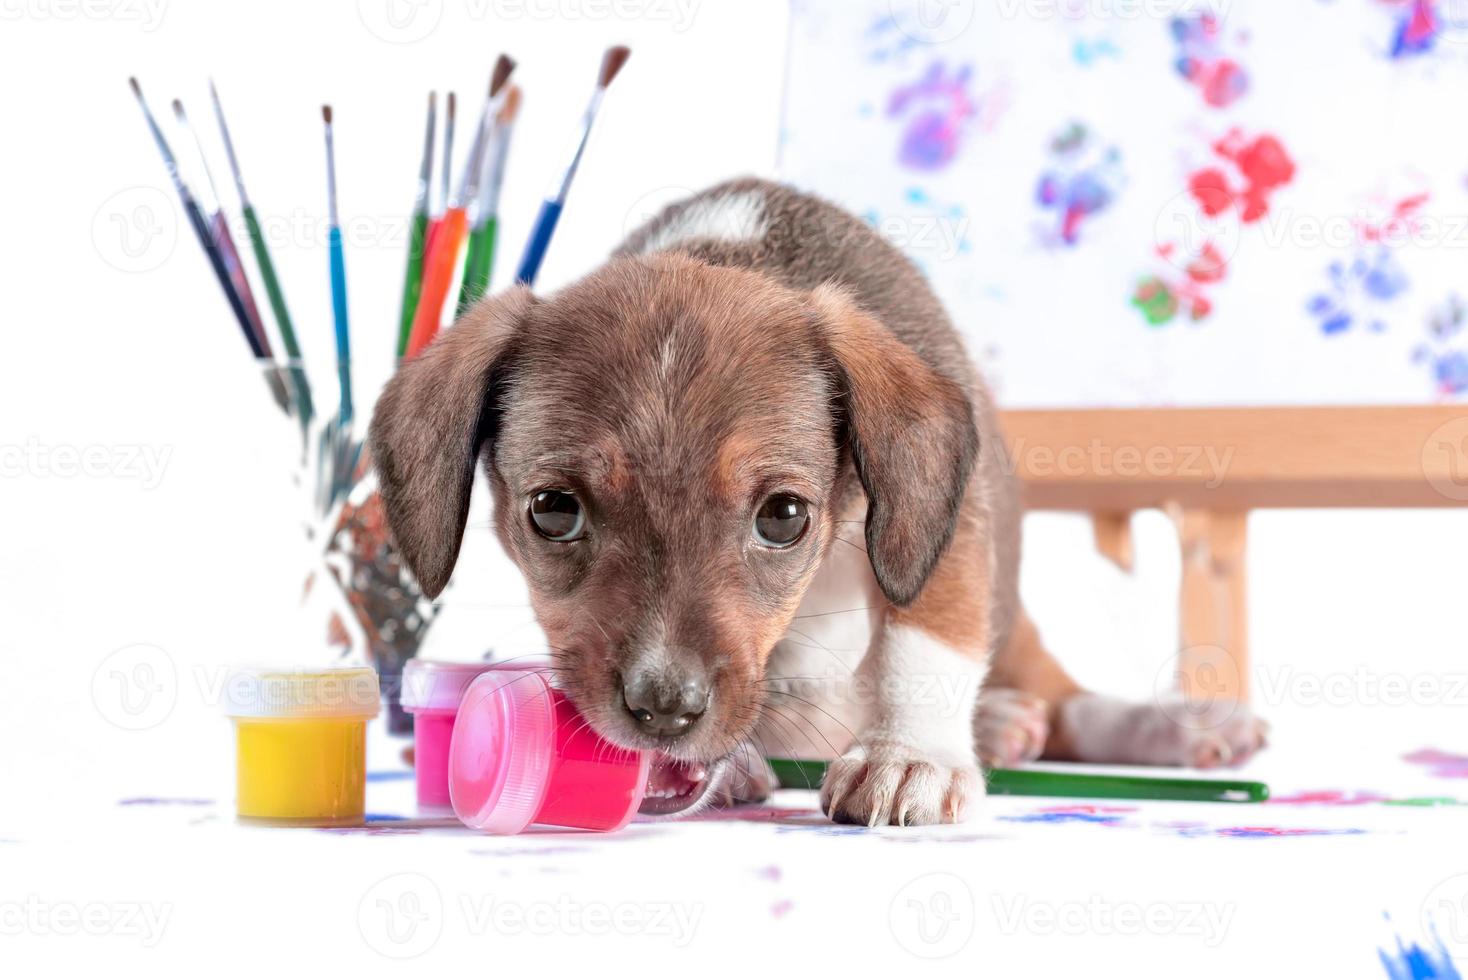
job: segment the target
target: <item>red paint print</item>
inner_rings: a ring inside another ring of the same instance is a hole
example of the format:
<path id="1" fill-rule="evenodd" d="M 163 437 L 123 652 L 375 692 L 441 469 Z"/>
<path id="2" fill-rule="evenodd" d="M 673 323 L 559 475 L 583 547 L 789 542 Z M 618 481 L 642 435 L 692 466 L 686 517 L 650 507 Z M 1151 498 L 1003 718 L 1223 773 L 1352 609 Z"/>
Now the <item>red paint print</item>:
<path id="1" fill-rule="evenodd" d="M 1356 791 L 1349 792 L 1338 790 L 1319 790 L 1302 792 L 1287 796 L 1274 797 L 1266 801 L 1269 805 L 1317 805 L 1350 806 L 1388 802 L 1392 798 L 1377 793 Z"/>
<path id="2" fill-rule="evenodd" d="M 1421 222 L 1417 214 L 1429 199 L 1429 193 L 1423 192 L 1396 200 L 1391 206 L 1390 212 L 1379 222 L 1361 220 L 1356 223 L 1362 242 L 1395 244 L 1410 238 L 1421 230 Z"/>
<path id="3" fill-rule="evenodd" d="M 1279 139 L 1271 134 L 1263 134 L 1249 140 L 1237 128 L 1211 145 L 1215 154 L 1232 164 L 1232 168 L 1213 166 L 1203 168 L 1190 175 L 1188 183 L 1190 192 L 1205 215 L 1215 217 L 1235 207 L 1242 223 L 1254 223 L 1268 212 L 1270 195 L 1293 179 L 1296 167 Z"/>

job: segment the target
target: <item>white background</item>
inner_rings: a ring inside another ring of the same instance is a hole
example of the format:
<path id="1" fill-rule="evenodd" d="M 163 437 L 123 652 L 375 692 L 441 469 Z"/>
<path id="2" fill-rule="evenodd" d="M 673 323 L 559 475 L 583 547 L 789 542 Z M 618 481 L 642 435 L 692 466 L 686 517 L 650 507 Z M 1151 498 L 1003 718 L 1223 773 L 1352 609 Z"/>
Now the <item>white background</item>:
<path id="1" fill-rule="evenodd" d="M 653 4 L 646 19 L 580 17 L 575 2 L 527 4 L 537 15 L 481 17 L 462 3 L 428 1 L 436 28 L 412 43 L 389 43 L 367 27 L 380 12 L 374 4 L 168 2 L 159 20 L 118 0 L 99 19 L 53 3 L 4 1 L 0 35 L 0 130 L 4 135 L 0 246 L 0 444 L 7 452 L 0 488 L 0 839 L 55 831 L 65 843 L 116 819 L 109 801 L 135 794 L 229 793 L 228 732 L 200 685 L 221 663 L 320 661 L 324 650 L 291 629 L 303 558 L 290 483 L 291 436 L 273 415 L 199 249 L 181 224 L 162 167 L 125 82 L 137 73 L 157 113 L 180 95 L 212 150 L 217 182 L 228 185 L 207 105 L 206 77 L 218 81 L 255 204 L 264 216 L 290 216 L 274 254 L 320 392 L 329 391 L 330 337 L 319 103 L 334 103 L 360 401 L 388 373 L 403 261 L 402 220 L 412 198 L 426 89 L 454 87 L 473 108 L 497 51 L 513 52 L 526 98 L 506 181 L 503 280 L 590 87 L 603 46 L 626 41 L 635 53 L 613 90 L 543 274 L 548 289 L 593 266 L 656 202 L 727 176 L 773 170 L 786 18 L 781 2 Z M 1255 517 L 1249 568 L 1255 662 L 1276 695 L 1260 709 L 1275 719 L 1280 755 L 1348 774 L 1353 752 L 1411 750 L 1419 732 L 1462 722 L 1462 705 L 1383 703 L 1373 679 L 1462 673 L 1465 514 L 1441 513 L 1275 513 Z M 1174 648 L 1177 559 L 1167 524 L 1155 513 L 1139 519 L 1140 572 L 1128 580 L 1095 556 L 1080 518 L 1029 518 L 1024 594 L 1048 639 L 1082 678 L 1102 688 L 1149 697 Z M 488 504 L 477 496 L 460 570 L 427 655 L 460 659 L 534 649 L 537 638 L 518 578 L 484 528 Z M 109 671 L 142 663 L 162 667 L 170 710 L 141 732 L 119 727 L 107 708 Z M 123 846 L 82 853 L 104 898 L 148 879 Z M 163 231 L 138 258 L 122 251 L 115 220 L 128 219 L 149 206 Z M 79 871 L 30 867 L 18 880 L 31 890 L 79 888 Z M 1296 677 L 1347 678 L 1337 698 L 1311 698 L 1289 684 Z M 184 891 L 209 879 L 204 868 L 171 869 L 164 879 Z M 67 474 L 69 449 L 103 461 L 92 475 Z M 153 473 L 127 461 L 135 449 L 167 462 Z M 291 900 L 299 915 L 312 915 L 309 889 Z"/>

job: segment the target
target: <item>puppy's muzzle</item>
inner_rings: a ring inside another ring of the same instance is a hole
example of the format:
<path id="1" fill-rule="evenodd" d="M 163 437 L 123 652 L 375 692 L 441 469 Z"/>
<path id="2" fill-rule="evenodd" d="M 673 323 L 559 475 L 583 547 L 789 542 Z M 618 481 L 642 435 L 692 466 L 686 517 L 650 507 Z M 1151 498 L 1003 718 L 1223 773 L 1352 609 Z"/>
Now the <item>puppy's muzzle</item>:
<path id="1" fill-rule="evenodd" d="M 653 737 L 669 739 L 687 735 L 708 709 L 713 693 L 706 674 L 699 668 L 669 668 L 661 669 L 643 668 L 629 673 L 623 680 L 623 698 L 625 707 L 639 731 Z"/>

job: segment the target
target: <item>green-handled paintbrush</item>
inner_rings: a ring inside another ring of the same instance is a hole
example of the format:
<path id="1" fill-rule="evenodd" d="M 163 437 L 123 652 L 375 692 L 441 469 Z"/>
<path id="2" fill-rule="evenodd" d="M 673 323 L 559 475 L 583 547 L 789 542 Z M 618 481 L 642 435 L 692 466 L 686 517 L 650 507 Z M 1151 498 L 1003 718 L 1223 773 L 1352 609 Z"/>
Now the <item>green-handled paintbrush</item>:
<path id="1" fill-rule="evenodd" d="M 429 92 L 425 138 L 413 211 L 411 219 L 408 257 L 400 315 L 399 331 L 396 349 L 397 358 L 402 358 L 405 354 L 421 290 L 423 267 L 429 223 L 429 201 L 436 126 L 436 93 Z"/>
<path id="2" fill-rule="evenodd" d="M 236 187 L 252 247 L 281 336 L 287 356 L 287 366 L 297 398 L 297 406 L 303 431 L 308 429 L 314 413 L 309 384 L 302 363 L 301 354 L 290 316 L 261 225 L 244 185 L 240 166 L 215 85 L 211 79 L 209 83 L 210 94 L 226 154 Z"/>
<path id="3" fill-rule="evenodd" d="M 1014 796 L 1230 803 L 1255 803 L 1265 801 L 1269 795 L 1268 785 L 1252 781 L 1059 772 L 1049 769 L 992 769 L 985 772 L 989 794 Z M 827 768 L 827 762 L 814 760 L 769 759 L 782 788 L 818 788 Z"/>
<path id="4" fill-rule="evenodd" d="M 475 216 L 470 232 L 459 301 L 455 316 L 460 316 L 487 291 L 492 277 L 498 222 L 499 201 L 513 126 L 519 111 L 521 92 L 518 86 L 511 86 L 495 119 L 484 158 L 484 166 Z"/>

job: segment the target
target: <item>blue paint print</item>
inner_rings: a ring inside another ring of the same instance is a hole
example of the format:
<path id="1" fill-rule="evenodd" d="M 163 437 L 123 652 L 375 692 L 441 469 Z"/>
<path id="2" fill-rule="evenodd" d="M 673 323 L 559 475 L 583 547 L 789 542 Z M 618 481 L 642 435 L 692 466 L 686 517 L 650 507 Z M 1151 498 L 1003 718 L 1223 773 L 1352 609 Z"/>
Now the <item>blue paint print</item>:
<path id="1" fill-rule="evenodd" d="M 1379 950 L 1378 954 L 1389 980 L 1462 980 L 1460 973 L 1454 964 L 1452 956 L 1444 945 L 1434 926 L 1429 949 L 1416 942 L 1407 945 L 1400 936 L 1395 936 L 1396 950 Z"/>
<path id="2" fill-rule="evenodd" d="M 1214 828 L 1193 826 L 1179 826 L 1171 828 L 1180 836 L 1190 838 L 1203 837 L 1244 838 L 1250 839 L 1332 836 L 1351 836 L 1365 834 L 1366 830 L 1355 828 L 1289 828 L 1270 826 L 1243 826 Z"/>
<path id="3" fill-rule="evenodd" d="M 1359 323 L 1373 332 L 1383 332 L 1388 327 L 1380 308 L 1398 299 L 1408 289 L 1410 282 L 1399 261 L 1389 248 L 1378 246 L 1357 254 L 1350 262 L 1332 261 L 1327 270 L 1329 281 L 1326 290 L 1314 295 L 1307 301 L 1306 308 L 1325 336 L 1340 335 Z"/>
<path id="4" fill-rule="evenodd" d="M 1057 227 L 1041 232 L 1046 244 L 1076 245 L 1079 241 L 1082 222 L 1109 207 L 1124 181 L 1120 164 L 1120 153 L 1115 146 L 1100 146 L 1085 126 L 1078 122 L 1073 122 L 1052 139 L 1049 149 L 1051 162 L 1038 178 L 1035 201 L 1043 208 L 1055 212 Z"/>
<path id="5" fill-rule="evenodd" d="M 890 16 L 877 17 L 866 31 L 867 57 L 871 62 L 879 64 L 900 59 L 910 51 L 920 46 L 919 33 L 906 31 L 896 20 L 899 12 L 895 5 Z"/>
<path id="6" fill-rule="evenodd" d="M 1119 814 L 1093 812 L 1088 809 L 1067 809 L 998 817 L 1002 821 L 1028 823 L 1059 824 L 1077 823 L 1116 826 L 1120 825 L 1124 818 Z"/>
<path id="7" fill-rule="evenodd" d="M 1428 322 L 1428 341 L 1417 347 L 1412 356 L 1413 363 L 1426 365 L 1430 371 L 1436 395 L 1447 398 L 1460 396 L 1468 392 L 1468 349 L 1457 345 L 1463 343 L 1464 326 L 1468 324 L 1468 307 L 1458 295 L 1454 294 L 1431 312 Z"/>
<path id="8" fill-rule="evenodd" d="M 197 807 L 214 805 L 214 801 L 209 799 L 195 798 L 150 797 L 138 797 L 123 799 L 118 802 L 118 806 L 174 806 Z"/>
<path id="9" fill-rule="evenodd" d="M 413 770 L 387 770 L 389 771 L 367 772 L 366 781 L 370 783 L 390 782 L 412 780 L 415 774 Z"/>
<path id="10" fill-rule="evenodd" d="M 1121 57 L 1121 50 L 1109 39 L 1104 37 L 1093 40 L 1078 37 L 1074 42 L 1071 49 L 1071 57 L 1075 64 L 1082 67 L 1090 67 L 1105 57 L 1117 58 Z"/>

